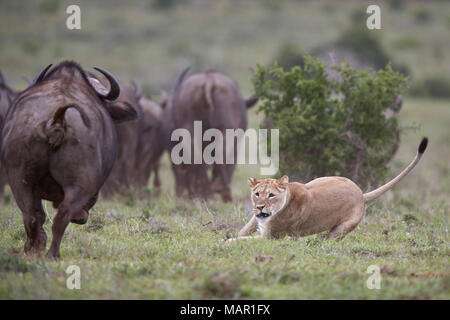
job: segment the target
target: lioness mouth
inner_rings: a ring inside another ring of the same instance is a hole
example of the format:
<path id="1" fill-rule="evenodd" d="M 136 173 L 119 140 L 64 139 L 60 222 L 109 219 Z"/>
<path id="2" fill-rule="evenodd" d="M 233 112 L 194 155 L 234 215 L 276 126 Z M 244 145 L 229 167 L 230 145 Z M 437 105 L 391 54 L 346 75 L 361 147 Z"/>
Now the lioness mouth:
<path id="1" fill-rule="evenodd" d="M 270 216 L 272 214 L 268 213 L 261 212 L 255 216 L 258 218 L 266 218 Z"/>

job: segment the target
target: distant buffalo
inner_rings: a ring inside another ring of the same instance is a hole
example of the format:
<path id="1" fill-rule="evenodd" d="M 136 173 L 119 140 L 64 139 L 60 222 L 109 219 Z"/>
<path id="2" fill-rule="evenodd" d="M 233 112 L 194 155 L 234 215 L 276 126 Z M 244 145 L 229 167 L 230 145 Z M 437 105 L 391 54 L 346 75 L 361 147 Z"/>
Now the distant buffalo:
<path id="1" fill-rule="evenodd" d="M 142 96 L 142 90 L 140 86 L 134 82 L 130 83 L 119 81 L 119 85 L 121 89 L 121 94 L 116 100 L 108 103 L 115 105 L 127 105 L 133 108 L 137 114 L 137 119 L 115 125 L 118 138 L 118 158 L 110 175 L 102 188 L 101 193 L 105 198 L 110 198 L 115 195 L 124 194 L 132 188 L 140 195 L 142 190 L 147 184 L 151 172 L 155 172 L 155 178 L 154 183 L 155 187 L 160 187 L 160 182 L 158 173 L 159 167 L 159 160 L 164 150 L 164 145 L 160 128 L 162 121 L 162 110 L 160 105 Z M 93 74 L 92 78 L 97 78 Z M 96 82 L 101 82 L 98 78 Z"/>
<path id="2" fill-rule="evenodd" d="M 51 65 L 47 66 L 33 81 L 31 85 L 17 97 L 6 115 L 0 141 L 0 159 L 6 170 L 10 186 L 15 199 L 22 212 L 27 238 L 24 248 L 25 253 L 40 252 L 46 248 L 46 234 L 43 228 L 45 213 L 42 207 L 41 199 L 52 201 L 57 213 L 54 218 L 52 228 L 53 239 L 47 257 L 59 257 L 61 239 L 69 222 L 84 224 L 87 220 L 89 210 L 96 202 L 99 191 L 113 167 L 117 154 L 117 140 L 114 122 L 136 119 L 136 112 L 128 105 L 116 105 L 108 103 L 119 96 L 120 88 L 114 77 L 106 71 L 99 68 L 94 68 L 108 78 L 109 88 L 92 81 L 77 63 L 65 61 L 49 71 Z"/>
<path id="3" fill-rule="evenodd" d="M 224 138 L 224 147 L 223 154 L 227 154 L 226 145 L 232 141 L 226 141 L 225 129 L 247 129 L 247 110 L 257 102 L 257 98 L 244 99 L 236 82 L 224 74 L 211 70 L 193 75 L 183 81 L 184 77 L 188 70 L 187 68 L 177 79 L 173 94 L 162 103 L 166 110 L 166 119 L 170 117 L 166 130 L 168 137 L 174 129 L 185 128 L 193 135 L 194 121 L 202 121 L 202 131 L 212 128 L 220 130 Z M 235 158 L 234 164 L 214 164 L 210 165 L 204 164 L 183 164 L 178 165 L 172 164 L 172 168 L 176 179 L 176 196 L 181 196 L 186 188 L 190 197 L 208 198 L 214 193 L 219 193 L 224 201 L 228 202 L 232 200 L 230 185 L 233 172 L 235 168 L 237 149 L 237 141 L 233 141 L 235 146 L 234 152 Z M 212 181 L 209 181 L 207 172 L 208 168 L 212 168 Z M 177 142 L 169 141 L 168 148 L 170 152 Z"/>
<path id="4" fill-rule="evenodd" d="M 117 160 L 111 173 L 101 190 L 101 194 L 106 198 L 110 198 L 117 194 L 124 194 L 132 187 L 136 187 L 136 165 L 139 140 L 143 125 L 142 112 L 142 108 L 139 102 L 142 94 L 141 90 L 134 84 L 119 81 L 121 92 L 118 98 L 108 104 L 119 107 L 127 107 L 131 108 L 136 112 L 137 118 L 132 121 L 128 121 L 124 123 L 115 124 L 118 141 L 118 155 Z"/>
<path id="5" fill-rule="evenodd" d="M 134 185 L 139 191 L 146 186 L 152 171 L 154 174 L 154 180 L 153 184 L 155 188 L 159 188 L 161 184 L 159 176 L 159 161 L 165 149 L 164 136 L 164 125 L 163 110 L 159 104 L 143 96 L 140 98 L 140 103 L 142 110 L 142 119 L 136 158 Z"/>
<path id="6" fill-rule="evenodd" d="M 18 93 L 13 90 L 7 85 L 4 76 L 0 71 L 0 132 L 1 130 L 3 121 L 10 106 L 14 100 Z M 6 173 L 0 163 L 0 198 L 3 196 L 4 188 L 7 183 Z"/>

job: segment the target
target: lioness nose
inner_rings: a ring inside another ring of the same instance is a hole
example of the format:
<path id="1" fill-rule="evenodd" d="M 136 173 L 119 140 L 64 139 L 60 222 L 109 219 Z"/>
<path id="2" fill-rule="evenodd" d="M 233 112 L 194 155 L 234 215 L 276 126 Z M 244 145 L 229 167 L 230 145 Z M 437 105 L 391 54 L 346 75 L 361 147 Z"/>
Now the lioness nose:
<path id="1" fill-rule="evenodd" d="M 266 206 L 264 205 L 259 205 L 256 207 L 260 210 L 261 210 Z"/>

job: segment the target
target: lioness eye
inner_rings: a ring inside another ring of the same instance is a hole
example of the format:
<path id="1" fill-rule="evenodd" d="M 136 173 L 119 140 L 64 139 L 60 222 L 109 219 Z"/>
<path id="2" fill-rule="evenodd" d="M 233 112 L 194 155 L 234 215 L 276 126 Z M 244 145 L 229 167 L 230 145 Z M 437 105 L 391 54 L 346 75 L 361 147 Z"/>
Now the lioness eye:
<path id="1" fill-rule="evenodd" d="M 270 193 L 268 197 L 271 198 L 275 197 L 276 196 L 272 193 Z"/>
<path id="2" fill-rule="evenodd" d="M 259 193 L 258 192 L 254 194 L 256 195 L 254 196 L 259 197 Z"/>

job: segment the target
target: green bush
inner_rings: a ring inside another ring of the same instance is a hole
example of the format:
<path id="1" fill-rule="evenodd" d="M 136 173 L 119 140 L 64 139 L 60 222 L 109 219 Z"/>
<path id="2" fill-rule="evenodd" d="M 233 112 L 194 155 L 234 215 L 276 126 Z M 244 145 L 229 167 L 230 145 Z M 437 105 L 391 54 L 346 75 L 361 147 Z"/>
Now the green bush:
<path id="1" fill-rule="evenodd" d="M 278 174 L 288 174 L 293 180 L 308 181 L 316 177 L 337 175 L 347 177 L 355 181 L 363 188 L 376 185 L 384 179 L 387 172 L 387 164 L 394 155 L 399 143 L 400 129 L 395 115 L 387 119 L 384 114 L 385 110 L 392 106 L 398 94 L 404 91 L 406 83 L 404 76 L 392 70 L 390 65 L 378 71 L 368 70 L 352 70 L 347 63 L 334 67 L 339 75 L 339 80 L 328 79 L 324 63 L 310 56 L 304 56 L 304 67 L 296 66 L 286 72 L 275 63 L 272 67 L 267 69 L 259 64 L 252 78 L 256 93 L 261 101 L 259 111 L 263 112 L 268 120 L 261 127 L 279 128 L 280 138 L 280 169 Z"/>

